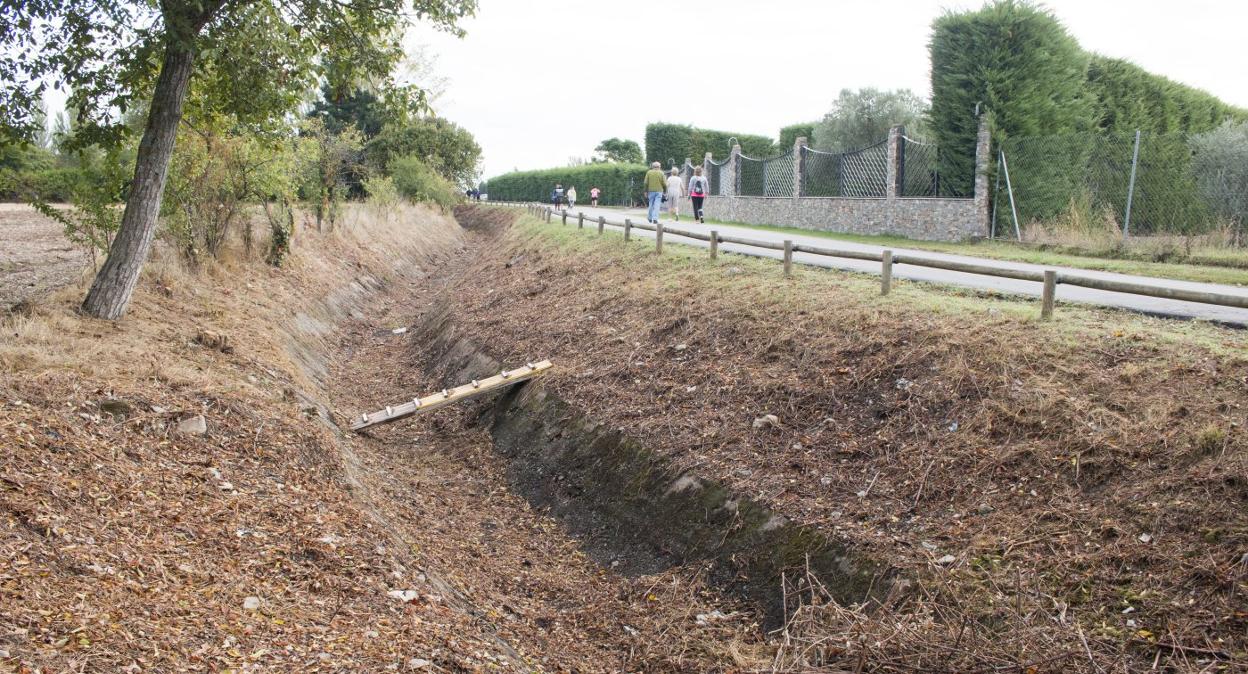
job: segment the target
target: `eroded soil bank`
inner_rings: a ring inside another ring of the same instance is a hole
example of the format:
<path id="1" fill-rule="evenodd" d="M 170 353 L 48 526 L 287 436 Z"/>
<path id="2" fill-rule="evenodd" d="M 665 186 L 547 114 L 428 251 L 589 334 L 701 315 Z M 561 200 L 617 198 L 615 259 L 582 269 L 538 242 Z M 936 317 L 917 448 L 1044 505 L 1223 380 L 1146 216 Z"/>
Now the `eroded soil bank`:
<path id="1" fill-rule="evenodd" d="M 840 273 L 802 271 L 785 281 L 775 266 L 725 256 L 716 264 L 675 247 L 656 260 L 648 244 L 522 220 L 508 232 L 479 246 L 454 279 L 417 297 L 410 322 L 418 325 L 445 297 L 453 324 L 496 361 L 512 365 L 549 357 L 559 368 L 542 385 L 571 411 L 662 456 L 673 475 L 697 474 L 797 523 L 847 543 L 852 554 L 887 563 L 917 580 L 917 588 L 876 612 L 845 610 L 817 588 L 792 589 L 804 606 L 791 620 L 774 659 L 778 665 L 940 671 L 1004 668 L 1046 671 L 1114 671 L 1167 667 L 1175 671 L 1232 670 L 1248 660 L 1248 487 L 1243 428 L 1248 419 L 1248 365 L 1244 335 L 1212 326 L 1181 325 L 1109 312 L 1082 312 L 1078 321 L 1039 325 L 1006 301 L 957 298 L 926 290 L 878 298 L 868 282 Z M 413 369 L 447 359 L 431 340 L 414 346 Z M 527 495 L 558 512 L 569 485 Z M 508 456 L 525 450 L 496 429 L 495 438 Z M 465 210 L 459 220 L 497 222 L 501 215 Z"/>
<path id="2" fill-rule="evenodd" d="M 84 289 L 72 286 L 39 298 L 29 310 L 0 318 L 0 665 L 21 671 L 727 671 L 761 666 L 768 658 L 749 608 L 712 588 L 697 564 L 631 578 L 591 561 L 561 525 L 513 493 L 489 438 L 453 411 L 366 437 L 341 434 L 342 416 L 433 385 L 408 364 L 410 336 L 396 335 L 421 292 L 455 278 L 462 254 L 480 242 L 447 217 L 417 208 L 383 213 L 354 209 L 335 232 L 299 231 L 289 263 L 277 270 L 240 252 L 191 273 L 163 250 L 149 266 L 126 321 L 108 323 L 83 319 L 73 311 Z"/>

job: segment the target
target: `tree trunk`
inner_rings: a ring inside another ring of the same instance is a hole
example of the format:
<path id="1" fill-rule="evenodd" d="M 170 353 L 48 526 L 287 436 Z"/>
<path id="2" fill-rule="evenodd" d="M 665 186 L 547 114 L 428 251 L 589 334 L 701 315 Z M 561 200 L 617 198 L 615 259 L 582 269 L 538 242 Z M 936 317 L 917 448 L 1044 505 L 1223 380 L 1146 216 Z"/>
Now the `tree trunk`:
<path id="1" fill-rule="evenodd" d="M 171 39 L 167 44 L 163 64 L 154 92 L 148 119 L 137 153 L 135 173 L 119 231 L 110 248 L 108 257 L 98 273 L 82 306 L 83 311 L 90 316 L 107 319 L 120 319 L 126 311 L 151 248 L 171 157 L 192 71 L 193 53 L 184 41 Z"/>

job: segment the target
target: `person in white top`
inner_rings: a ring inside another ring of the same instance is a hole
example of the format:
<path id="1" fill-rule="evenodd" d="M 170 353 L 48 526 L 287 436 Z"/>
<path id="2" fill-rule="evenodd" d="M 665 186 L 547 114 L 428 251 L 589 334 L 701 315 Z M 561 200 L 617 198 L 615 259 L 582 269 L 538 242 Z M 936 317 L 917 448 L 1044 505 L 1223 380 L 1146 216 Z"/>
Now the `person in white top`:
<path id="1" fill-rule="evenodd" d="M 680 200 L 685 194 L 684 184 L 678 169 L 672 167 L 670 175 L 666 181 L 666 190 L 665 194 L 669 211 L 674 217 L 676 221 L 679 221 L 679 206 Z"/>
<path id="2" fill-rule="evenodd" d="M 577 197 L 577 194 L 575 186 L 570 186 L 567 191 L 565 196 L 568 204 L 567 208 L 570 209 L 574 208 Z"/>

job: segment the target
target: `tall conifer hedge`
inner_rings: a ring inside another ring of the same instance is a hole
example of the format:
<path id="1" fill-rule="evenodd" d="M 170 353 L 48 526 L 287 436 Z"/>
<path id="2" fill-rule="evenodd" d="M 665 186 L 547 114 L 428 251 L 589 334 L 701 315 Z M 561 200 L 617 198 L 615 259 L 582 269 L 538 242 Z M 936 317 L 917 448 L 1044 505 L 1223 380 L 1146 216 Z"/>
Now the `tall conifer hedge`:
<path id="1" fill-rule="evenodd" d="M 953 189 L 968 195 L 973 192 L 975 143 L 978 121 L 975 114 L 977 104 L 994 115 L 994 139 L 998 142 L 1011 135 L 1062 134 L 1089 130 L 1095 125 L 1092 99 L 1085 87 L 1089 56 L 1049 11 L 1017 0 L 999 0 L 977 11 L 945 14 L 936 20 L 930 44 L 932 80 L 931 133 L 941 150 L 943 177 Z"/>

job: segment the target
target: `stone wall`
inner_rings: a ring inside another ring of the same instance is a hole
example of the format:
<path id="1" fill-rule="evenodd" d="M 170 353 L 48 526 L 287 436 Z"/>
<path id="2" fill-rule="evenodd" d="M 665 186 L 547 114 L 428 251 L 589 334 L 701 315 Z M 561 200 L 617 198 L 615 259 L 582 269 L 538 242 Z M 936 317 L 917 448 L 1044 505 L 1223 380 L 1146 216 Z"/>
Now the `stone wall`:
<path id="1" fill-rule="evenodd" d="M 976 150 L 976 177 L 974 198 L 958 198 L 903 197 L 899 165 L 903 132 L 899 126 L 889 130 L 884 197 L 867 198 L 845 197 L 803 197 L 801 152 L 808 139 L 798 138 L 795 142 L 794 197 L 737 196 L 740 165 L 740 147 L 733 147 L 720 182 L 720 196 L 707 197 L 704 209 L 707 217 L 727 222 L 771 225 L 860 234 L 886 234 L 918 239 L 952 241 L 989 236 L 988 172 L 990 157 L 990 138 L 986 120 L 981 118 Z M 713 168 L 710 153 L 703 160 L 704 174 L 709 175 Z M 691 201 L 683 199 L 682 212 L 692 213 Z"/>
<path id="2" fill-rule="evenodd" d="M 988 225 L 973 199 L 921 198 L 849 198 L 819 197 L 787 198 L 730 196 L 706 198 L 704 209 L 706 217 L 721 221 L 771 225 L 859 234 L 887 234 L 927 240 L 954 241 L 989 235 Z M 691 201 L 683 199 L 682 213 L 692 213 Z"/>

